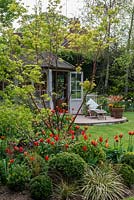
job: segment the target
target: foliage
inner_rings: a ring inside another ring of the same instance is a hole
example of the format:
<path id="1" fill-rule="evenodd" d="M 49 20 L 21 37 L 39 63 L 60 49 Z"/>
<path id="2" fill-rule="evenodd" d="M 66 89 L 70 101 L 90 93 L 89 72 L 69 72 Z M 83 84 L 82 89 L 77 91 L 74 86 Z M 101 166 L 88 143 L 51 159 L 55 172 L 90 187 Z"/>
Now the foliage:
<path id="1" fill-rule="evenodd" d="M 24 7 L 15 0 L 0 0 L 0 13 L 1 23 L 3 23 L 4 27 L 6 24 L 6 26 L 10 24 L 16 19 L 25 11 Z"/>
<path id="2" fill-rule="evenodd" d="M 95 165 L 100 164 L 106 160 L 106 155 L 102 148 L 102 146 L 97 145 L 95 146 L 89 143 L 89 141 L 85 142 L 87 141 L 78 141 L 80 142 L 76 142 L 76 143 L 71 145 L 70 149 L 71 149 L 70 151 L 80 155 L 85 161 L 87 163 L 90 165 Z"/>
<path id="3" fill-rule="evenodd" d="M 44 158 L 40 156 L 40 155 L 35 152 L 36 153 L 30 153 L 25 156 L 25 162 L 27 163 L 28 167 L 31 172 L 31 176 L 33 177 L 37 176 L 41 174 L 46 174 L 47 172 L 47 168 Z"/>
<path id="4" fill-rule="evenodd" d="M 5 159 L 1 159 L 0 162 L 0 183 L 5 184 L 6 184 L 7 180 L 8 172 L 7 160 Z"/>
<path id="5" fill-rule="evenodd" d="M 78 155 L 73 153 L 63 152 L 52 157 L 49 162 L 48 170 L 49 174 L 53 176 L 53 174 L 60 173 L 63 177 L 64 178 L 69 180 L 70 181 L 78 180 L 82 178 L 83 176 L 86 165 L 85 161 Z"/>
<path id="6" fill-rule="evenodd" d="M 123 101 L 122 103 L 123 97 L 123 96 L 116 95 L 118 96 L 116 96 L 112 95 L 108 97 L 109 103 L 110 103 L 109 106 L 112 107 L 117 108 L 120 107 L 118 108 L 123 107 Z"/>
<path id="7" fill-rule="evenodd" d="M 96 167 L 95 169 L 92 168 L 88 169 L 84 176 L 84 185 L 82 189 L 84 197 L 85 200 L 90 200 L 88 199 L 97 200 L 105 200 L 109 199 L 110 200 L 115 199 L 113 200 L 118 200 L 124 197 L 128 192 L 127 188 L 123 184 L 121 181 L 121 177 L 114 172 L 114 170 L 108 168 L 107 170 L 104 166 L 104 168 L 100 168 Z"/>
<path id="8" fill-rule="evenodd" d="M 134 169 L 130 166 L 126 164 L 121 164 L 123 165 L 119 166 L 119 173 L 122 177 L 124 181 L 124 184 L 131 188 L 132 185 L 133 187 L 134 183 Z"/>
<path id="9" fill-rule="evenodd" d="M 12 166 L 10 167 L 9 172 L 7 183 L 7 186 L 11 189 L 17 191 L 21 191 L 25 189 L 26 185 L 26 183 L 28 183 L 30 181 L 31 173 L 26 166 L 27 165 L 21 164 L 16 164 L 12 163 L 14 164 L 11 163 Z"/>
<path id="10" fill-rule="evenodd" d="M 32 198 L 36 200 L 45 200 L 49 199 L 49 198 L 52 193 L 52 185 L 51 180 L 48 176 L 44 175 L 41 175 L 37 176 L 32 179 L 31 178 L 30 185 L 30 190 Z"/>
<path id="11" fill-rule="evenodd" d="M 122 149 L 114 148 L 108 148 L 110 149 L 105 149 L 106 155 L 107 160 L 110 162 L 115 163 L 119 163 L 121 159 L 123 153 Z"/>
<path id="12" fill-rule="evenodd" d="M 75 200 L 78 199 L 76 198 L 81 199 L 81 197 L 78 186 L 77 187 L 76 183 L 69 183 L 63 179 L 61 179 L 59 184 L 58 185 L 56 184 L 54 185 L 52 199 L 55 200 L 53 199 L 58 200 Z"/>
<path id="13" fill-rule="evenodd" d="M 31 112 L 30 113 L 30 109 L 24 106 L 12 104 L 11 105 L 8 101 L 7 103 L 0 105 L 0 119 L 1 117 L 0 126 L 1 134 L 4 136 L 10 136 L 8 137 L 16 136 L 16 138 L 19 137 L 28 137 L 28 136 L 32 131 L 32 120 L 33 116 Z"/>
<path id="14" fill-rule="evenodd" d="M 72 121 L 72 117 L 68 112 L 66 108 L 66 103 L 61 104 L 63 105 L 57 106 L 56 107 L 56 108 L 52 110 L 48 108 L 47 109 L 45 108 L 42 109 L 41 112 L 36 115 L 35 120 L 38 124 L 38 127 L 44 128 L 48 130 L 54 134 L 54 135 L 58 134 L 62 134 L 63 132 L 67 133 L 68 132 L 68 128 L 70 124 Z M 35 124 L 35 129 L 36 127 L 36 122 Z"/>
<path id="15" fill-rule="evenodd" d="M 134 152 L 127 152 L 122 156 L 121 161 L 121 163 L 126 164 L 130 166 L 134 169 Z"/>
<path id="16" fill-rule="evenodd" d="M 0 159 L 1 159 L 6 157 L 6 153 L 5 150 L 7 147 L 7 141 L 5 136 L 1 135 L 0 138 L 1 136 L 0 143 Z"/>

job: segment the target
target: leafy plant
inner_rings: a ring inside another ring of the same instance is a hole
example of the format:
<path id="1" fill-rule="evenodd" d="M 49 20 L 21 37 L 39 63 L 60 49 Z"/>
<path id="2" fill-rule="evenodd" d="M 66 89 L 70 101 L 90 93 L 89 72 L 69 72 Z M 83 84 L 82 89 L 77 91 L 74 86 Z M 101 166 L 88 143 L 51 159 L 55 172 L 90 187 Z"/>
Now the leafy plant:
<path id="1" fill-rule="evenodd" d="M 73 152 L 80 155 L 88 164 L 93 165 L 100 164 L 100 163 L 105 161 L 106 159 L 106 155 L 102 148 L 103 147 L 97 146 L 93 146 L 88 142 L 84 141 L 80 141 L 72 145 L 71 146 L 71 152 Z"/>
<path id="2" fill-rule="evenodd" d="M 52 185 L 51 180 L 48 176 L 44 175 L 41 175 L 37 176 L 32 179 L 31 178 L 30 185 L 30 190 L 32 198 L 36 200 L 45 200 L 49 199 L 49 198 L 52 193 Z"/>
<path id="3" fill-rule="evenodd" d="M 123 154 L 122 149 L 118 148 L 108 148 L 110 149 L 105 149 L 106 155 L 107 160 L 113 163 L 119 163 Z"/>
<path id="4" fill-rule="evenodd" d="M 6 159 L 2 159 L 1 161 L 0 159 L 0 183 L 5 184 L 7 181 L 8 172 L 7 161 Z"/>
<path id="5" fill-rule="evenodd" d="M 134 152 L 128 152 L 124 154 L 121 159 L 121 163 L 122 163 L 126 164 L 130 166 L 134 169 Z"/>
<path id="6" fill-rule="evenodd" d="M 6 136 L 12 137 L 13 136 L 20 137 L 24 136 L 27 137 L 28 135 L 32 130 L 32 114 L 29 109 L 24 106 L 20 106 L 11 104 L 4 103 L 6 104 L 1 105 L 0 108 L 0 119 L 1 117 L 0 124 L 0 129 L 3 135 Z"/>
<path id="7" fill-rule="evenodd" d="M 82 195 L 81 197 L 78 187 L 75 183 L 69 183 L 66 181 L 62 179 L 61 178 L 61 182 L 58 185 L 56 184 L 53 189 L 53 192 L 52 199 L 55 200 L 53 199 L 58 200 L 71 200 L 82 199 Z"/>
<path id="8" fill-rule="evenodd" d="M 86 164 L 84 160 L 78 155 L 74 153 L 63 152 L 56 155 L 50 159 L 48 169 L 49 174 L 53 176 L 54 174 L 59 173 L 63 176 L 63 178 L 67 179 L 71 181 L 74 180 L 78 180 L 82 178 L 85 170 Z"/>
<path id="9" fill-rule="evenodd" d="M 11 189 L 17 191 L 23 191 L 21 190 L 25 189 L 26 183 L 28 183 L 30 180 L 31 174 L 27 167 L 25 166 L 27 165 L 21 164 L 15 164 L 17 165 L 12 165 L 9 171 L 8 179 L 7 182 L 7 186 Z"/>
<path id="10" fill-rule="evenodd" d="M 126 164 L 123 164 L 119 166 L 119 175 L 120 173 L 124 181 L 125 185 L 129 186 L 130 188 L 134 183 L 134 169 L 132 169 L 132 167 Z"/>
<path id="11" fill-rule="evenodd" d="M 45 159 L 40 156 L 40 155 L 35 152 L 35 153 L 28 154 L 28 156 L 26 156 L 25 161 L 28 165 L 28 166 L 31 171 L 32 178 L 33 177 L 37 176 L 42 173 L 44 174 L 47 173 L 47 167 L 45 161 Z"/>
<path id="12" fill-rule="evenodd" d="M 116 174 L 114 170 L 107 168 L 100 168 L 96 167 L 95 169 L 93 168 L 88 169 L 85 174 L 84 177 L 84 184 L 82 189 L 84 198 L 86 200 L 92 199 L 93 200 L 114 200 L 112 199 L 117 200 L 121 199 L 125 196 L 124 195 L 128 194 L 128 191 L 124 184 L 122 183 L 121 178 L 120 176 Z"/>

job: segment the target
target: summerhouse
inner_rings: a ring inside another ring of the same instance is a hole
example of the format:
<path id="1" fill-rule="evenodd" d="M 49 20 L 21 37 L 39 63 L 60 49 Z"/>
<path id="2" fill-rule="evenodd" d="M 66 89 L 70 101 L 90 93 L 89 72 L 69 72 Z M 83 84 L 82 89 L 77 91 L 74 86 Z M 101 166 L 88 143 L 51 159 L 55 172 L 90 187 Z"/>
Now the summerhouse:
<path id="1" fill-rule="evenodd" d="M 42 54 L 42 65 L 41 63 L 42 71 L 42 84 L 40 84 L 36 86 L 38 94 L 42 94 L 47 93 L 51 98 L 51 100 L 47 102 L 48 105 L 52 110 L 55 106 L 55 98 L 57 102 L 57 105 L 62 105 L 60 104 L 64 102 L 67 103 L 68 107 L 68 111 L 71 113 L 76 113 L 79 107 L 82 102 L 83 96 L 83 92 L 82 88 L 80 84 L 83 80 L 83 73 L 78 73 L 75 71 L 75 67 L 71 64 L 62 59 L 57 57 L 52 54 L 51 54 L 46 53 Z"/>

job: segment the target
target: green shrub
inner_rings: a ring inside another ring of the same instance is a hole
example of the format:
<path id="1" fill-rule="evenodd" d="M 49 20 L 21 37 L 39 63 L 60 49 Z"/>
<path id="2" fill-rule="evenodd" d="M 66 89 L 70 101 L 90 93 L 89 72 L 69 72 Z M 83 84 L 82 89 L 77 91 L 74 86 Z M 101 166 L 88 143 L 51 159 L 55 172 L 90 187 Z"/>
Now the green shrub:
<path id="1" fill-rule="evenodd" d="M 2 159 L 1 161 L 0 159 L 0 183 L 5 184 L 7 181 L 8 170 L 7 169 L 7 163 L 6 159 Z"/>
<path id="2" fill-rule="evenodd" d="M 52 185 L 51 180 L 48 176 L 44 175 L 41 175 L 37 176 L 32 179 L 31 178 L 30 185 L 30 190 L 32 198 L 36 200 L 45 200 L 49 199 L 49 198 L 52 193 Z"/>
<path id="3" fill-rule="evenodd" d="M 37 175 L 44 173 L 42 174 L 47 174 L 47 166 L 45 161 L 44 158 L 39 155 L 40 154 L 35 153 L 31 153 L 30 155 L 25 158 L 25 161 L 31 171 L 31 172 L 32 177 L 39 176 Z"/>
<path id="4" fill-rule="evenodd" d="M 80 142 L 73 144 L 70 148 L 71 150 L 70 151 L 80 155 L 86 162 L 87 163 L 91 165 L 93 165 L 100 164 L 100 163 L 105 161 L 106 159 L 106 155 L 102 148 L 97 146 L 95 147 L 91 145 L 90 144 L 89 142 L 81 141 Z M 86 150 L 84 150 L 84 147 L 86 147 Z"/>
<path id="5" fill-rule="evenodd" d="M 91 199 L 94 200 L 119 200 L 123 198 L 127 193 L 128 195 L 128 191 L 124 184 L 122 183 L 121 178 L 120 176 L 116 174 L 114 170 L 107 168 L 108 169 L 102 168 L 104 169 L 100 168 L 96 167 L 98 168 L 92 168 L 88 169 L 84 176 L 83 188 L 82 188 L 84 199 L 87 200 Z"/>
<path id="6" fill-rule="evenodd" d="M 120 173 L 123 179 L 125 184 L 130 187 L 133 185 L 134 185 L 134 169 L 132 169 L 132 167 L 126 164 L 122 164 L 119 169 L 119 173 Z"/>
<path id="7" fill-rule="evenodd" d="M 127 153 L 123 155 L 121 159 L 121 163 L 124 163 L 130 166 L 134 169 L 134 152 L 127 152 Z"/>
<path id="8" fill-rule="evenodd" d="M 66 178 L 70 180 L 78 180 L 82 178 L 85 170 L 86 164 L 84 160 L 78 155 L 73 153 L 64 152 L 56 155 L 52 158 L 51 158 L 49 162 L 48 171 L 51 175 L 60 173 L 64 178 Z"/>
<path id="9" fill-rule="evenodd" d="M 80 194 L 80 190 L 76 183 L 70 183 L 62 179 L 61 178 L 61 182 L 58 184 L 54 185 L 52 197 L 52 200 L 75 200 L 79 199 L 80 200 L 82 199 L 82 195 Z"/>
<path id="10" fill-rule="evenodd" d="M 122 149 L 112 148 L 105 148 L 106 155 L 106 159 L 111 162 L 114 163 L 119 163 L 123 154 L 123 153 Z"/>
<path id="11" fill-rule="evenodd" d="M 21 190 L 25 189 L 26 183 L 28 183 L 30 180 L 31 174 L 30 172 L 24 164 L 15 164 L 17 165 L 12 165 L 9 171 L 9 173 L 7 182 L 7 186 L 11 189 L 17 191 L 23 191 Z"/>
<path id="12" fill-rule="evenodd" d="M 29 109 L 24 106 L 20 106 L 11 104 L 3 104 L 5 105 L 0 105 L 0 130 L 2 134 L 3 135 L 12 137 L 13 136 L 19 137 L 26 136 L 32 131 L 32 114 Z"/>

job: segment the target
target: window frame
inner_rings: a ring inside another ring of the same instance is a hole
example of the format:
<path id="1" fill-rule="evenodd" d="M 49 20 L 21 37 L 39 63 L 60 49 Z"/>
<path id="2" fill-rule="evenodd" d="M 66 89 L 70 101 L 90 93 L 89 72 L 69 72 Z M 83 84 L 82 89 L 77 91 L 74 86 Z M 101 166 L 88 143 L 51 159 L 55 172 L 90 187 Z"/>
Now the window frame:
<path id="1" fill-rule="evenodd" d="M 71 96 L 71 100 L 82 100 L 83 96 L 83 93 L 82 86 L 80 86 L 80 90 L 77 89 L 77 85 L 79 81 L 77 75 L 80 74 L 80 84 L 82 82 L 83 78 L 83 73 L 81 72 L 77 73 L 79 72 L 71 72 L 70 75 L 70 86 Z M 76 81 L 72 81 L 72 76 L 74 73 L 76 77 Z M 72 82 L 75 82 L 75 88 L 73 91 L 72 88 Z M 77 97 L 73 98 L 72 97 L 72 91 L 76 92 L 75 93 L 75 96 Z M 78 98 L 78 94 L 80 91 L 80 98 Z"/>

